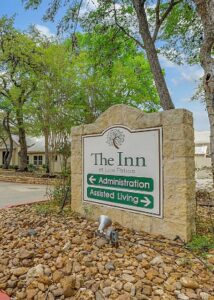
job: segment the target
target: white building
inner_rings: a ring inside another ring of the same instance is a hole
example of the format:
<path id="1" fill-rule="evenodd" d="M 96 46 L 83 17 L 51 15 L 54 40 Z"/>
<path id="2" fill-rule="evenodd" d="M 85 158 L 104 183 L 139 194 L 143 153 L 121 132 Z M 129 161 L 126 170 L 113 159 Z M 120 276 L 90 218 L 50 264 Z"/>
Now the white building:
<path id="1" fill-rule="evenodd" d="M 211 167 L 210 148 L 210 131 L 195 131 L 195 158 L 196 168 L 199 169 L 205 167 Z"/>
<path id="2" fill-rule="evenodd" d="M 28 165 L 32 165 L 38 168 L 43 168 L 41 167 L 45 165 L 45 141 L 44 137 L 29 137 L 29 135 L 26 139 L 27 145 L 27 151 L 28 155 L 27 157 L 28 161 Z M 20 150 L 19 138 L 18 135 L 12 135 L 13 141 L 13 153 L 11 163 L 11 165 L 16 166 L 20 165 L 19 164 L 19 156 L 18 154 Z M 50 165 L 52 172 L 60 172 L 62 167 L 62 156 L 58 154 L 53 154 L 52 152 L 51 156 L 52 158 L 50 161 Z M 0 165 L 3 165 L 6 152 L 6 148 L 4 143 L 2 141 L 0 144 Z M 9 140 L 6 140 L 6 144 L 7 144 L 9 148 Z"/>

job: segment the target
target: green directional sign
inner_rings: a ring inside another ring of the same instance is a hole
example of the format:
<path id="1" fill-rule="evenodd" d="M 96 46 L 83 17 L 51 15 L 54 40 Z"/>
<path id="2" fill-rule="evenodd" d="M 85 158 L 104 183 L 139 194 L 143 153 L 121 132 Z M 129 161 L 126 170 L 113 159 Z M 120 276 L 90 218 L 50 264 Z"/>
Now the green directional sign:
<path id="1" fill-rule="evenodd" d="M 162 129 L 161 127 L 132 130 L 121 125 L 114 125 L 97 134 L 85 135 L 82 138 L 83 160 L 83 182 L 82 189 L 83 201 L 92 204 L 106 206 L 117 209 L 124 209 L 128 211 L 140 213 L 157 217 L 163 217 L 163 192 L 162 161 Z"/>
<path id="2" fill-rule="evenodd" d="M 102 174 L 88 174 L 87 177 L 87 181 L 88 185 L 109 187 L 112 188 L 118 188 L 122 189 L 135 190 L 151 192 L 154 190 L 154 182 L 152 178 L 141 177 L 123 176 L 108 175 Z"/>
<path id="3" fill-rule="evenodd" d="M 88 187 L 87 190 L 87 197 L 93 199 L 99 200 L 100 202 L 104 201 L 110 203 L 117 204 L 121 204 L 127 206 L 142 208 L 153 209 L 154 207 L 154 199 L 152 195 L 143 194 L 139 193 L 136 193 L 121 191 L 109 189 L 105 189 L 93 187 Z"/>

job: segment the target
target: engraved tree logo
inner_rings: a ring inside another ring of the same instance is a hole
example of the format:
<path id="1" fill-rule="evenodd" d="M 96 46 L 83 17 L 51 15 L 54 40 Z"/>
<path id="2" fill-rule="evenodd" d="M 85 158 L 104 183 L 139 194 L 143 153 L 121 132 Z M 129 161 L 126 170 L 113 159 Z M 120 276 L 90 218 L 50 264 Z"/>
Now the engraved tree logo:
<path id="1" fill-rule="evenodd" d="M 119 147 L 123 144 L 125 136 L 123 132 L 121 130 L 117 129 L 113 129 L 110 131 L 109 132 L 107 136 L 107 141 L 106 141 L 108 145 L 113 146 L 118 149 L 119 149 Z"/>

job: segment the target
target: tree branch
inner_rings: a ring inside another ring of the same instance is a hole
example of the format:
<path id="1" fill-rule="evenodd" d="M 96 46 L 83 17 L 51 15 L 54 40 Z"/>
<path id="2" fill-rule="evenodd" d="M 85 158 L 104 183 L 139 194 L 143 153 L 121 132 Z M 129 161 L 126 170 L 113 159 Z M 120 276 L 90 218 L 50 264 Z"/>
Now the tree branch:
<path id="1" fill-rule="evenodd" d="M 161 18 L 160 15 L 160 0 L 157 0 L 156 9 L 155 7 L 156 16 L 156 20 L 155 29 L 152 38 L 153 42 L 155 42 L 157 38 L 160 28 L 164 21 L 170 13 L 175 5 L 177 5 L 179 3 L 183 1 L 181 0 L 176 0 L 178 1 L 172 0 L 169 3 L 169 5 L 163 14 Z"/>
<path id="2" fill-rule="evenodd" d="M 7 152 L 8 152 L 8 148 L 6 143 L 6 139 L 2 136 L 0 136 L 0 138 L 2 141 L 5 147 L 6 151 Z M 3 122 L 4 122 L 4 121 L 3 120 Z M 3 124 L 3 126 L 4 126 L 4 125 Z M 8 138 L 8 137 L 7 136 L 7 138 Z"/>
<path id="3" fill-rule="evenodd" d="M 124 35 L 126 35 L 131 39 L 135 41 L 135 43 L 143 49 L 144 49 L 144 45 L 138 40 L 134 37 L 128 32 L 126 30 L 123 26 L 120 25 L 117 19 L 117 15 L 115 5 L 114 3 L 114 13 L 115 25 L 122 31 L 124 31 L 122 32 L 126 34 Z"/>

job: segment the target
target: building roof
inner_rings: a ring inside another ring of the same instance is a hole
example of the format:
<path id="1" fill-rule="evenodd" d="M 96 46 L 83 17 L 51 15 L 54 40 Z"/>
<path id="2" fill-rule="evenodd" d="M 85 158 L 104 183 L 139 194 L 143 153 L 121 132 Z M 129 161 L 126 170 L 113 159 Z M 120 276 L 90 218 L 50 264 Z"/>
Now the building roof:
<path id="1" fill-rule="evenodd" d="M 210 131 L 195 131 L 195 144 L 209 144 L 210 142 Z"/>
<path id="2" fill-rule="evenodd" d="M 37 137 L 33 137 L 27 136 L 26 139 L 28 151 L 28 153 L 40 153 L 45 152 L 45 138 L 43 136 Z M 17 135 L 12 135 L 13 141 L 18 145 L 20 145 L 19 140 L 19 136 Z"/>
<path id="3" fill-rule="evenodd" d="M 45 138 L 41 136 L 42 137 L 37 137 L 31 138 L 32 143 L 33 141 L 32 145 L 29 145 L 28 147 L 28 151 L 29 153 L 33 152 L 31 153 L 35 152 L 33 153 L 38 152 L 45 152 Z"/>
<path id="4" fill-rule="evenodd" d="M 28 149 L 28 153 L 44 153 L 45 151 L 45 140 L 44 136 L 35 137 L 27 136 L 26 139 Z M 207 151 L 207 149 L 199 147 L 196 145 L 199 144 L 202 146 L 204 143 L 205 145 L 210 143 L 210 131 L 195 131 L 195 142 L 196 146 L 195 153 L 198 154 L 204 154 L 205 151 Z M 20 145 L 19 140 L 19 136 L 17 135 L 12 135 L 13 140 L 18 146 Z"/>
<path id="5" fill-rule="evenodd" d="M 196 146 L 195 149 L 195 154 L 200 155 L 206 155 L 207 153 L 207 151 L 208 147 L 206 146 Z"/>

